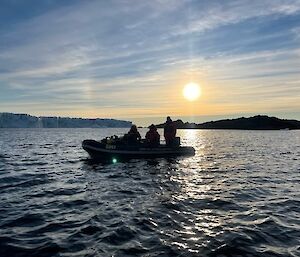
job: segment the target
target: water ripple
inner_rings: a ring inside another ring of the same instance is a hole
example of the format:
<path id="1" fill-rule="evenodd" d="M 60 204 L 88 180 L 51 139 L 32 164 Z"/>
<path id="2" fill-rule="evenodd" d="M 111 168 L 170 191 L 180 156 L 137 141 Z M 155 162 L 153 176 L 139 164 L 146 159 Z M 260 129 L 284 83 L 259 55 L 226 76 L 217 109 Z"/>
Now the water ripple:
<path id="1" fill-rule="evenodd" d="M 113 134 L 122 134 L 125 130 L 115 129 L 11 129 L 1 130 L 0 139 L 0 256 L 123 256 L 205 256 L 209 257 L 242 256 L 285 256 L 296 257 L 300 256 L 300 195 L 299 190 L 300 174 L 300 135 L 298 131 L 238 131 L 189 130 L 180 132 L 183 143 L 196 147 L 196 156 L 189 158 L 146 160 L 135 160 L 125 163 L 103 165 L 90 161 L 80 146 L 83 139 L 90 138 L 100 138 Z"/>

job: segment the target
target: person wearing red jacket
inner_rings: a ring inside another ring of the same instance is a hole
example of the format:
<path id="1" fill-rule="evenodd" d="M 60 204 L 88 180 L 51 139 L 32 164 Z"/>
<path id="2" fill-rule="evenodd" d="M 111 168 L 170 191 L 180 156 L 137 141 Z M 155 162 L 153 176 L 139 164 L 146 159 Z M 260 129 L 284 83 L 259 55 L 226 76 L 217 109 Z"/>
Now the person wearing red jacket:
<path id="1" fill-rule="evenodd" d="M 166 143 L 167 146 L 173 145 L 172 144 L 176 136 L 176 129 L 175 125 L 170 117 L 168 115 L 167 120 L 164 126 L 164 135 Z"/>
<path id="2" fill-rule="evenodd" d="M 146 144 L 150 147 L 155 147 L 159 146 L 160 142 L 160 136 L 155 125 L 153 124 L 149 127 L 149 131 L 146 134 L 145 138 L 146 140 Z"/>

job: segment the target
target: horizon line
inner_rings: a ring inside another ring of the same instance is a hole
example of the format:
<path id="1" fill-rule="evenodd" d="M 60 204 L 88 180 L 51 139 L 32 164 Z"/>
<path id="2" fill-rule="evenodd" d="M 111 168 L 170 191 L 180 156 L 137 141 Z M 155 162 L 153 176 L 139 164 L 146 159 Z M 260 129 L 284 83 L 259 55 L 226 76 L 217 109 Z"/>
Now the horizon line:
<path id="1" fill-rule="evenodd" d="M 204 122 L 217 121 L 210 118 L 216 117 L 215 118 L 219 117 L 218 121 L 219 120 L 233 119 L 240 118 L 248 118 L 256 116 L 265 116 L 278 118 L 290 120 L 297 120 L 300 118 L 284 117 L 278 113 L 272 113 L 274 114 L 268 113 L 242 113 L 238 114 L 224 114 L 210 115 L 196 115 L 192 116 L 186 115 L 179 116 L 175 115 L 173 116 L 173 120 L 181 120 L 185 122 L 188 122 L 197 124 L 197 122 L 193 119 L 198 118 L 202 118 L 207 119 L 205 121 L 201 120 L 199 124 Z M 0 112 L 1 115 L 6 113 L 7 114 L 22 115 L 26 115 L 39 118 L 60 118 L 83 119 L 91 119 L 89 120 L 95 119 L 114 120 L 127 121 L 135 124 L 134 120 L 138 121 L 138 120 L 142 121 L 158 119 L 157 120 L 165 119 L 168 116 L 145 117 L 123 117 L 125 118 L 117 117 L 95 117 L 65 116 L 61 116 L 57 115 L 49 116 L 37 115 L 26 113 Z M 295 114 L 299 116 L 299 113 L 290 112 L 285 114 Z"/>

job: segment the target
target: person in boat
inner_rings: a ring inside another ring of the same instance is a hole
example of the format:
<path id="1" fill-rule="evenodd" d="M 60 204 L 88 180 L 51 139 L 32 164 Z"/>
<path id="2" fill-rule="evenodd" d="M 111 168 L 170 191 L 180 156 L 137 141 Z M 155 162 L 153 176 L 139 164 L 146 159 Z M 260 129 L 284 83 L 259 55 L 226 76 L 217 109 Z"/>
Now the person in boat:
<path id="1" fill-rule="evenodd" d="M 136 125 L 132 125 L 129 131 L 126 135 L 126 140 L 127 138 L 128 143 L 132 144 L 136 144 L 136 143 L 140 142 L 141 138 L 141 136 L 137 129 L 137 126 Z"/>
<path id="2" fill-rule="evenodd" d="M 171 146 L 174 140 L 175 140 L 176 134 L 176 128 L 174 123 L 170 117 L 168 115 L 166 122 L 164 126 L 164 135 L 166 143 L 167 146 Z"/>
<path id="3" fill-rule="evenodd" d="M 149 131 L 147 132 L 145 137 L 146 141 L 146 145 L 150 147 L 155 147 L 159 146 L 160 142 L 160 136 L 155 125 L 153 124 L 151 124 L 149 128 Z"/>

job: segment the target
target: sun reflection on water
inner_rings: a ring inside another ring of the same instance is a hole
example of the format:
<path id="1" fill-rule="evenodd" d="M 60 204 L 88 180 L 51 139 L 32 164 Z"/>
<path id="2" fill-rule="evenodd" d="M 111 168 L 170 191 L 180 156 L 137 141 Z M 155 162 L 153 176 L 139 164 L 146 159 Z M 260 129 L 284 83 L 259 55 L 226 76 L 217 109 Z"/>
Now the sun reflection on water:
<path id="1" fill-rule="evenodd" d="M 169 202 L 175 207 L 171 216 L 179 227 L 168 233 L 173 239 L 172 245 L 181 249 L 187 250 L 190 252 L 198 253 L 199 246 L 204 247 L 209 246 L 211 239 L 217 237 L 224 232 L 223 229 L 225 221 L 225 217 L 216 214 L 216 207 L 214 203 L 219 203 L 216 197 L 216 193 L 220 195 L 225 191 L 225 185 L 220 181 L 216 181 L 212 173 L 208 172 L 207 168 L 213 160 L 208 161 L 211 154 L 210 146 L 208 138 L 209 131 L 193 130 L 181 130 L 179 132 L 182 139 L 182 144 L 196 147 L 196 155 L 190 158 L 182 159 L 176 163 L 170 164 L 169 183 L 173 185 L 174 191 L 168 192 Z M 205 165 L 202 164 L 206 161 Z"/>

